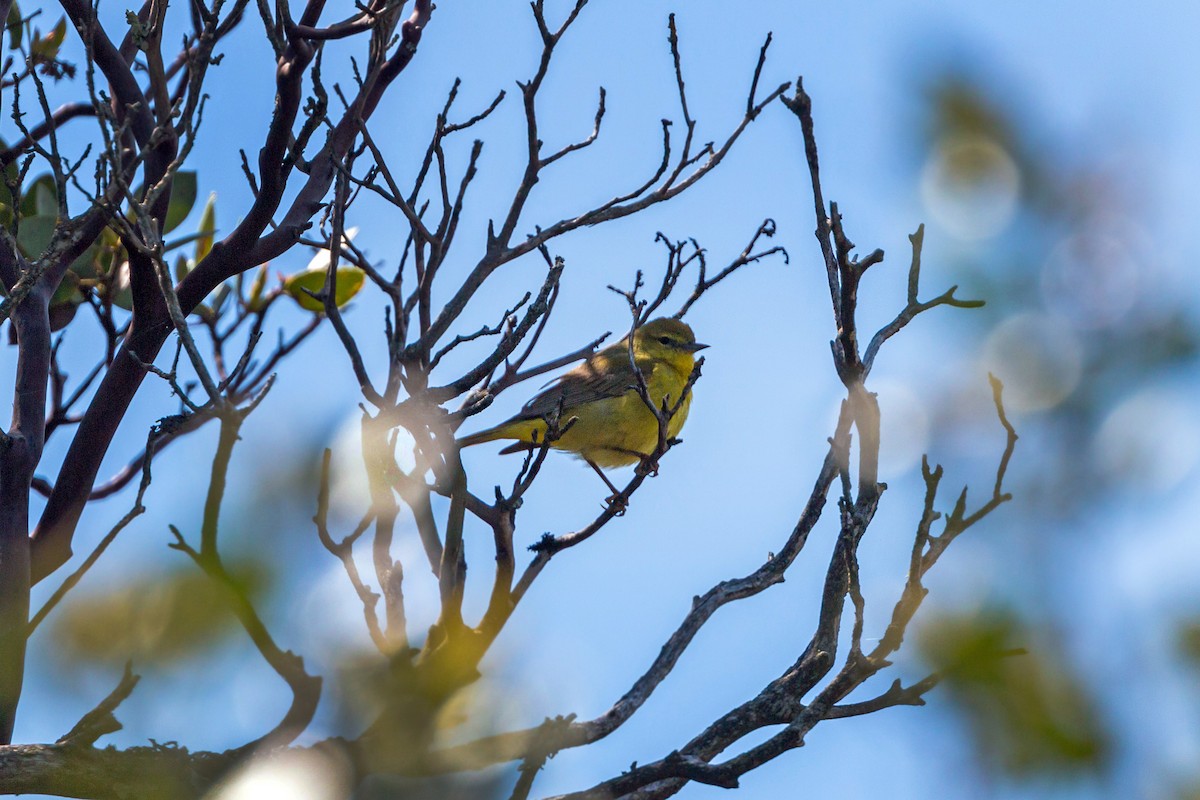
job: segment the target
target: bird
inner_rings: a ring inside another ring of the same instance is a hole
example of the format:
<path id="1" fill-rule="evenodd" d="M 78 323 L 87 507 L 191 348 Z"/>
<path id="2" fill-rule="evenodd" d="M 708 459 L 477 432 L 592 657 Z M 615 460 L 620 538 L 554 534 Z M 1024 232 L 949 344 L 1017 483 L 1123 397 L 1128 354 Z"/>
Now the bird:
<path id="1" fill-rule="evenodd" d="M 556 449 L 573 453 L 588 463 L 615 493 L 619 494 L 601 470 L 644 462 L 658 448 L 658 422 L 639 393 L 637 378 L 630 361 L 628 337 L 599 351 L 558 378 L 527 402 L 515 416 L 493 427 L 458 439 L 458 446 L 465 447 L 498 440 L 514 439 L 518 442 L 499 451 L 503 454 L 528 450 L 546 441 L 547 419 L 557 413 L 561 435 L 549 445 Z M 692 392 L 688 385 L 695 363 L 695 354 L 709 345 L 698 343 L 690 326 L 678 319 L 663 316 L 637 327 L 633 334 L 633 359 L 645 379 L 648 395 L 657 408 L 675 409 L 667 424 L 667 438 L 676 438 L 690 411 Z"/>

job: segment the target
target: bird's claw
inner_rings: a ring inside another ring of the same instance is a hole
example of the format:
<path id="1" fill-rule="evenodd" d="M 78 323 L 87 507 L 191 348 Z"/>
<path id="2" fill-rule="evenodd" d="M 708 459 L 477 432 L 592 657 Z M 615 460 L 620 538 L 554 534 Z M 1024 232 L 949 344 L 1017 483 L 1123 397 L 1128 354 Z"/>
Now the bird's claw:
<path id="1" fill-rule="evenodd" d="M 659 472 L 658 460 L 649 456 L 641 456 L 639 465 L 635 469 L 635 474 L 652 477 L 656 477 Z"/>
<path id="2" fill-rule="evenodd" d="M 605 498 L 605 503 L 609 506 L 615 508 L 614 516 L 623 516 L 628 508 L 628 500 L 621 493 L 616 493 Z"/>

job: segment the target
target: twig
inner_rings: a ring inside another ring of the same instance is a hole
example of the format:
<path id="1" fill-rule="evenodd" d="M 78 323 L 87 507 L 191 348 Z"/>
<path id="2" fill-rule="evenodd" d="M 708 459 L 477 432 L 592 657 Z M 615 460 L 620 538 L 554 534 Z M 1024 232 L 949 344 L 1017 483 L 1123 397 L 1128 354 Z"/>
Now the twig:
<path id="1" fill-rule="evenodd" d="M 318 536 L 323 546 L 341 561 L 351 583 L 363 606 L 364 618 L 372 641 L 382 654 L 390 654 L 393 649 L 381 629 L 376 610 L 380 595 L 368 588 L 362 580 L 353 556 L 353 545 L 368 528 L 374 516 L 373 512 L 368 512 L 352 532 L 338 543 L 333 539 L 328 530 L 328 516 L 330 493 L 330 469 L 332 450 L 326 449 L 323 456 L 317 510 L 313 520 L 317 528 Z"/>
<path id="2" fill-rule="evenodd" d="M 132 692 L 141 678 L 132 672 L 132 664 L 127 661 L 121 680 L 111 693 L 107 696 L 93 709 L 83 716 L 70 731 L 58 740 L 58 744 L 72 747 L 89 748 L 102 736 L 121 730 L 123 726 L 116 718 L 114 713 L 117 708 Z"/>
<path id="3" fill-rule="evenodd" d="M 863 359 L 864 369 L 869 372 L 883 343 L 900 331 L 919 314 L 941 305 L 963 308 L 978 308 L 985 305 L 985 300 L 962 300 L 953 296 L 959 287 L 953 286 L 939 296 L 924 302 L 918 300 L 918 292 L 924 229 L 923 223 L 909 238 L 912 248 L 912 259 L 909 272 L 907 292 L 907 304 L 894 320 L 882 328 L 873 336 L 866 349 Z"/>

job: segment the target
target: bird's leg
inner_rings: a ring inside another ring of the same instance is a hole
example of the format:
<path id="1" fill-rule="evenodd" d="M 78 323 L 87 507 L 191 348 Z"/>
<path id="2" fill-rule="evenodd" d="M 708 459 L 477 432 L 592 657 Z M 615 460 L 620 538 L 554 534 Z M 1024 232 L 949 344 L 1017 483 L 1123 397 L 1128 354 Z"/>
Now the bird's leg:
<path id="1" fill-rule="evenodd" d="M 622 497 L 621 493 L 608 478 L 597 464 L 590 459 L 584 458 L 585 462 L 591 467 L 611 491 L 612 495 L 606 498 L 606 502 L 611 505 L 618 505 L 618 514 L 623 514 L 627 505 L 626 500 Z"/>
<path id="2" fill-rule="evenodd" d="M 657 459 L 640 451 L 622 448 L 610 448 L 616 451 L 633 457 L 639 461 L 639 465 L 636 469 L 637 474 L 646 475 L 653 477 L 658 476 L 658 466 Z"/>
<path id="3" fill-rule="evenodd" d="M 640 462 L 638 466 L 634 471 L 638 474 L 643 474 L 655 478 L 658 474 L 658 464 L 655 458 L 643 454 L 639 454 Z"/>

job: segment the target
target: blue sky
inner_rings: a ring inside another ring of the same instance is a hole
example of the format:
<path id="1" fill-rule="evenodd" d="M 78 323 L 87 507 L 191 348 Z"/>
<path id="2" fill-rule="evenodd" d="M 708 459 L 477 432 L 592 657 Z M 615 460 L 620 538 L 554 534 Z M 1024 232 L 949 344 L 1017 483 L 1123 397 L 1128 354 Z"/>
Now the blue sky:
<path id="1" fill-rule="evenodd" d="M 1133 165 L 1147 197 L 1143 227 L 1172 288 L 1196 295 L 1185 268 L 1200 166 L 1195 5 L 1165 2 L 1106 8 L 1083 2 L 988 4 L 886 1 L 842 5 L 593 3 L 564 41 L 545 90 L 541 132 L 550 149 L 590 131 L 597 86 L 607 87 L 609 114 L 595 147 L 559 164 L 537 188 L 522 228 L 573 215 L 637 184 L 657 165 L 660 117 L 678 117 L 665 35 L 667 12 L 677 10 L 689 99 L 700 141 L 721 140 L 740 115 L 758 47 L 769 30 L 775 34 L 762 88 L 802 75 L 814 102 L 826 197 L 840 201 L 850 235 L 865 251 L 882 246 L 889 258 L 865 283 L 863 312 L 869 323 L 884 323 L 902 304 L 908 233 L 931 218 L 917 187 L 919 85 L 931 69 L 949 64 L 982 76 L 1031 116 L 1063 155 Z M 632 683 L 699 595 L 719 580 L 747 573 L 786 538 L 820 464 L 839 394 L 826 347 L 832 328 L 795 119 L 778 105 L 765 113 L 719 170 L 676 202 L 628 220 L 571 235 L 551 245 L 568 263 L 560 304 L 539 352 L 547 359 L 628 322 L 624 303 L 604 286 L 628 286 L 638 267 L 655 276 L 663 261 L 653 233 L 698 238 L 715 265 L 739 252 L 762 219 L 773 216 L 792 259 L 753 265 L 708 296 L 688 316 L 700 339 L 713 345 L 683 439 L 627 513 L 590 542 L 553 560 L 499 641 L 491 666 L 503 677 L 501 717 L 525 725 L 557 713 L 600 714 Z M 716 615 L 648 705 L 609 741 L 553 759 L 536 786 L 541 795 L 581 788 L 678 747 L 722 711 L 752 695 L 791 661 L 812 631 L 819 582 L 835 530 L 825 521 L 783 585 Z M 502 214 L 520 165 L 521 123 L 514 84 L 534 68 L 536 34 L 524 2 L 440 4 L 413 63 L 376 114 L 371 129 L 399 173 L 410 176 L 453 76 L 463 77 L 456 118 L 477 112 L 503 87 L 511 96 L 478 135 L 487 142 L 450 276 L 471 266 L 489 217 Z M 756 800 L 792 797 L 799 786 L 814 796 L 914 798 L 977 796 L 979 778 L 961 723 L 935 693 L 928 707 L 821 724 L 801 749 L 748 776 L 738 797 Z M 1137 504 L 1114 503 L 1112 528 L 1094 533 L 1076 569 L 1085 608 L 1072 645 L 1097 652 L 1168 604 L 1197 601 L 1188 584 L 1198 557 L 1194 541 L 1180 534 L 1163 539 L 1174 559 L 1128 545 L 1148 530 L 1185 530 L 1196 504 L 1178 489 L 1145 513 Z M 902 413 L 945 386 L 944 365 L 973 357 L 955 337 L 951 309 L 921 319 L 880 356 L 885 450 L 897 472 L 881 477 L 892 485 L 862 554 L 876 637 L 901 580 L 919 504 L 910 445 L 896 445 L 918 424 Z M 256 476 L 299 469 L 317 446 L 355 428 L 357 398 L 348 364 L 327 330 L 289 363 L 235 456 L 233 519 L 272 519 L 254 490 Z M 287 703 L 283 692 L 240 643 L 201 672 L 151 671 L 122 714 L 128 729 L 112 741 L 177 740 L 194 747 L 225 747 L 252 736 Z M 366 641 L 353 595 L 305 522 L 307 497 L 270 533 L 252 524 L 231 527 L 246 548 L 271 547 L 294 563 L 305 587 L 272 607 L 282 640 L 321 666 Z M 248 196 L 235 148 L 254 149 L 269 118 L 272 65 L 251 19 L 213 77 L 213 101 L 194 156 L 202 190 L 218 193 L 218 224 L 228 229 Z M 164 454 L 145 517 L 121 538 L 85 585 L 118 583 L 133 564 L 163 565 L 181 557 L 166 550 L 168 521 L 197 529 L 204 477 L 216 433 L 206 430 Z M 518 542 L 577 527 L 591 518 L 606 492 L 584 465 L 553 455 L 519 517 Z M 59 737 L 116 677 L 34 669 L 17 736 L 29 741 Z M 998 580 L 995 552 L 1019 543 L 1001 512 L 949 551 L 931 582 L 934 600 L 969 605 Z M 540 281 L 539 258 L 513 264 L 470 309 L 459 328 L 472 331 Z M 140 444 L 146 424 L 172 409 L 165 387 L 147 382 L 109 462 L 115 467 Z M 990 485 L 990 464 L 1004 442 L 997 426 L 979 454 L 931 453 L 950 470 L 950 484 Z M 358 219 L 360 247 L 390 266 L 399 254 L 398 218 L 377 208 Z M 932 222 L 926 236 L 925 295 L 960 281 L 946 265 L 959 243 Z M 1196 716 L 1167 708 L 1166 764 L 1183 767 L 1196 751 Z M 379 304 L 364 296 L 350 317 L 369 365 L 384 363 Z M 465 456 L 475 486 L 504 481 L 519 465 L 485 445 Z M 82 541 L 96 538 L 128 505 L 122 498 L 90 510 Z M 1138 764 L 1130 764 L 1114 797 L 1162 790 Z M 414 565 L 408 591 L 413 619 L 431 613 L 431 593 Z M 1177 690 L 1168 679 L 1138 683 L 1133 693 L 1159 705 Z M 500 420 L 524 399 L 516 389 L 470 428 Z M 467 546 L 481 581 L 491 557 L 479 530 Z M 1037 797 L 1045 787 L 997 785 L 988 797 Z M 305 267 L 310 254 L 298 252 L 271 265 L 285 274 Z M 1100 599 L 1114 569 L 1124 602 Z M 693 785 L 681 797 L 715 798 L 720 790 Z M 981 371 L 954 377 L 987 392 Z M 1035 458 L 1039 443 L 1026 438 L 1017 457 Z M 332 50 L 325 61 L 329 80 L 338 74 Z M 49 657 L 42 638 L 31 658 Z M 481 582 L 467 609 L 483 602 Z M 901 421 L 888 429 L 889 403 Z"/>

